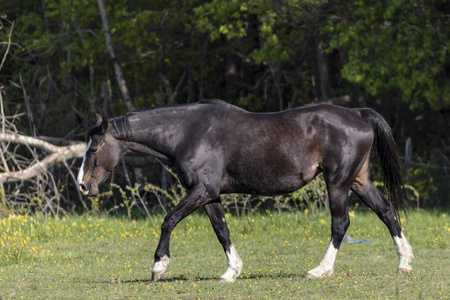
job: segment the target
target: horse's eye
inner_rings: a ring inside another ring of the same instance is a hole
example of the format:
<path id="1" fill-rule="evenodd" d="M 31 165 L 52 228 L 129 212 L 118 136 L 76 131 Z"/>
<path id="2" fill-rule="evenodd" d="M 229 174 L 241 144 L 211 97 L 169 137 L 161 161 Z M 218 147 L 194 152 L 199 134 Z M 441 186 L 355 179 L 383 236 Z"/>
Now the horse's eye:
<path id="1" fill-rule="evenodd" d="M 96 168 L 98 165 L 98 159 L 97 156 L 94 160 L 93 164 L 93 168 Z"/>
<path id="2" fill-rule="evenodd" d="M 96 153 L 98 149 L 99 148 L 90 148 L 90 152 L 92 153 Z"/>

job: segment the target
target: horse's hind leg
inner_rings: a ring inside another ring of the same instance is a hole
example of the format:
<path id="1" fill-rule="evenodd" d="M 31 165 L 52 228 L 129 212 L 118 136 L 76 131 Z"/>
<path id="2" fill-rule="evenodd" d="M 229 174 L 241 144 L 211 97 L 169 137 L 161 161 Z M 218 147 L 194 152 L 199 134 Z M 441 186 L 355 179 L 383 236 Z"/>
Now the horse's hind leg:
<path id="1" fill-rule="evenodd" d="M 329 202 L 332 219 L 332 233 L 330 242 L 326 253 L 323 259 L 318 266 L 306 274 L 305 278 L 309 279 L 332 275 L 334 271 L 334 264 L 340 246 L 346 231 L 350 224 L 348 213 L 348 193 L 349 189 L 335 187 L 331 187 L 328 183 Z"/>
<path id="2" fill-rule="evenodd" d="M 223 207 L 219 198 L 214 201 L 203 206 L 211 222 L 218 239 L 222 245 L 226 255 L 228 263 L 228 267 L 225 273 L 220 277 L 219 282 L 234 282 L 237 277 L 241 272 L 243 265 L 242 261 L 239 256 L 236 250 L 232 244 L 230 238 L 229 230 L 224 216 Z"/>
<path id="3" fill-rule="evenodd" d="M 409 264 L 414 257 L 411 246 L 402 232 L 394 211 L 392 204 L 384 197 L 368 178 L 368 176 L 358 176 L 351 188 L 353 192 L 355 192 L 364 203 L 373 210 L 387 227 L 393 239 L 399 258 L 399 264 L 397 269 L 397 273 L 404 273 L 411 272 L 412 268 Z"/>

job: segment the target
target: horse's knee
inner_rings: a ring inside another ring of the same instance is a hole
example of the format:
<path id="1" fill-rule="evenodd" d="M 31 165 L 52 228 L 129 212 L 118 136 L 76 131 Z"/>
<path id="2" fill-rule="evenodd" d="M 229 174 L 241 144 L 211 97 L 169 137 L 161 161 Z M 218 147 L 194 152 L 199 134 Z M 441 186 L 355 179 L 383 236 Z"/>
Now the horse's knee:
<path id="1" fill-rule="evenodd" d="M 170 213 L 166 215 L 162 224 L 161 225 L 161 231 L 162 235 L 166 234 L 170 234 L 174 227 L 175 227 L 176 223 L 173 219 L 172 214 L 172 212 L 170 212 Z"/>
<path id="2" fill-rule="evenodd" d="M 346 230 L 347 230 L 350 224 L 350 221 L 348 213 L 345 213 L 340 216 L 333 216 L 332 219 L 332 225 L 334 230 L 341 232 L 342 230 L 344 234 Z"/>
<path id="3" fill-rule="evenodd" d="M 163 233 L 167 233 L 169 230 L 169 226 L 170 228 L 169 224 L 171 222 L 166 218 L 168 217 L 166 217 L 161 225 L 161 232 Z"/>

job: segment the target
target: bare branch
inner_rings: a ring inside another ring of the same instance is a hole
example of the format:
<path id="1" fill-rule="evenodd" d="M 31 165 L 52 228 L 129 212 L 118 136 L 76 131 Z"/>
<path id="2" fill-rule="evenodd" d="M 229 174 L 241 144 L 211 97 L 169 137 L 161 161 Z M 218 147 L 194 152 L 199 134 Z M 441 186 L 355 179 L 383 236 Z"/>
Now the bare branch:
<path id="1" fill-rule="evenodd" d="M 0 66 L 0 70 L 1 70 L 6 59 L 6 57 L 9 51 L 11 44 L 11 38 L 14 25 L 14 22 L 12 22 L 11 25 L 11 27 L 8 38 L 8 42 L 6 51 L 2 59 Z"/>
<path id="2" fill-rule="evenodd" d="M 171 95 L 169 95 L 168 103 L 170 104 L 174 103 L 176 95 L 177 95 L 179 89 L 184 81 L 184 80 L 186 76 L 186 71 L 185 71 L 180 78 L 175 88 L 175 89 Z"/>
<path id="3" fill-rule="evenodd" d="M 16 134 L 0 133 L 0 142 L 5 142 L 25 145 L 29 147 L 35 147 L 51 153 L 53 153 L 42 160 L 35 162 L 23 170 L 6 172 L 0 173 L 0 183 L 9 182 L 13 182 L 31 179 L 41 173 L 54 164 L 68 160 L 73 158 L 82 157 L 86 149 L 86 143 L 80 143 L 75 145 L 65 146 L 56 146 L 42 140 L 27 136 Z"/>

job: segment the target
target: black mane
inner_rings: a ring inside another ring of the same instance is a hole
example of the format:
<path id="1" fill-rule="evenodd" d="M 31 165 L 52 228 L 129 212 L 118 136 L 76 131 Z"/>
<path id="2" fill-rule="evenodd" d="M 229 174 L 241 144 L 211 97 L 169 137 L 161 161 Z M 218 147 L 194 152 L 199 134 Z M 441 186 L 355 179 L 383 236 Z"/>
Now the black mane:
<path id="1" fill-rule="evenodd" d="M 117 133 L 117 138 L 121 140 L 124 140 L 129 141 L 132 137 L 132 130 L 128 119 L 130 116 L 135 114 L 137 112 L 128 112 L 121 116 L 113 118 L 114 119 L 109 120 L 110 125 L 112 126 Z"/>

